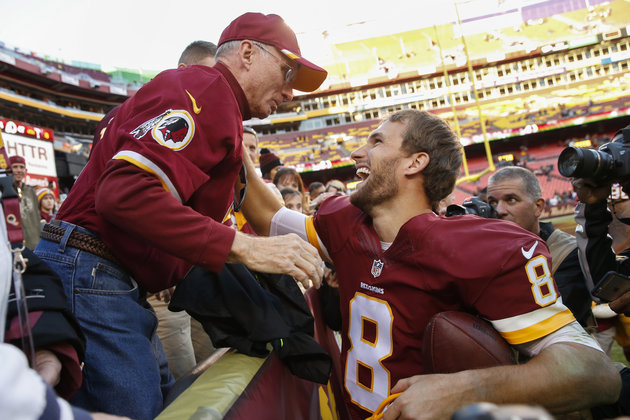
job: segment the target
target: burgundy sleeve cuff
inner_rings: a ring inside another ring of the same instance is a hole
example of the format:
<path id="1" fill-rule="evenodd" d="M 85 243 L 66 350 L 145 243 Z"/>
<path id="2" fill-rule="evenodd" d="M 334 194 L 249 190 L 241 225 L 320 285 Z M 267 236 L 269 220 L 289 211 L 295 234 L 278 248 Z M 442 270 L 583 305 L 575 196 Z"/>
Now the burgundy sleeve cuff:
<path id="1" fill-rule="evenodd" d="M 199 258 L 199 265 L 212 271 L 217 273 L 221 270 L 227 259 L 233 243 L 236 232 L 234 229 L 223 224 L 216 222 L 211 224 L 211 226 L 205 248 L 201 252 Z"/>

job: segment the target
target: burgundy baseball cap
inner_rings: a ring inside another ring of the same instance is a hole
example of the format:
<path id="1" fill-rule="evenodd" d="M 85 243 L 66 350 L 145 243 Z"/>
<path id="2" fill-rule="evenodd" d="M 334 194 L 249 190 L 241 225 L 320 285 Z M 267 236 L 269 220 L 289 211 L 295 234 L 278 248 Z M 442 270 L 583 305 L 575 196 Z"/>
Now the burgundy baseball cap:
<path id="1" fill-rule="evenodd" d="M 295 33 L 284 21 L 281 17 L 275 14 L 266 15 L 259 13 L 248 12 L 233 20 L 227 28 L 222 33 L 218 43 L 218 47 L 227 41 L 238 40 L 249 40 L 256 41 L 274 46 L 290 59 L 300 63 L 297 76 L 293 88 L 300 91 L 309 92 L 316 90 L 327 77 L 327 71 L 302 57 L 300 51 Z"/>
<path id="2" fill-rule="evenodd" d="M 24 157 L 18 155 L 14 155 L 9 157 L 9 165 L 12 165 L 16 163 L 26 164 Z"/>

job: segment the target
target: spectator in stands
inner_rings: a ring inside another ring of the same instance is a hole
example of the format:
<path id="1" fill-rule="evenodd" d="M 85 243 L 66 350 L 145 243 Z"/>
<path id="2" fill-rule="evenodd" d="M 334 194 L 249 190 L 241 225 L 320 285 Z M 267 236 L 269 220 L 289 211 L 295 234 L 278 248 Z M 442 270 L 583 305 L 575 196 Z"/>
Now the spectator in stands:
<path id="1" fill-rule="evenodd" d="M 331 192 L 337 194 L 345 195 L 347 190 L 345 184 L 341 181 L 337 179 L 332 179 L 326 183 L 326 187 L 325 192 Z"/>
<path id="2" fill-rule="evenodd" d="M 259 156 L 258 137 L 256 131 L 252 128 L 248 126 L 243 126 L 243 144 L 244 150 L 248 153 L 252 163 L 259 162 Z"/>
<path id="3" fill-rule="evenodd" d="M 40 212 L 41 220 L 42 225 L 52 220 L 55 214 L 55 209 L 56 203 L 54 194 L 52 190 L 48 188 L 38 188 L 36 191 Z"/>
<path id="4" fill-rule="evenodd" d="M 258 137 L 256 131 L 250 127 L 244 125 L 243 145 L 245 153 L 243 157 L 248 156 L 252 163 L 254 164 L 259 161 Z M 255 232 L 250 228 L 244 215 L 239 211 L 231 211 L 228 223 L 237 230 L 248 234 L 255 235 Z M 282 200 L 282 196 L 279 190 L 274 183 L 270 182 L 266 184 L 274 193 L 281 202 Z"/>
<path id="5" fill-rule="evenodd" d="M 552 262 L 551 273 L 561 293 L 562 301 L 573 313 L 576 319 L 585 328 L 591 330 L 595 326 L 591 310 L 592 299 L 579 263 L 577 246 L 575 237 L 560 230 L 555 229 L 551 223 L 539 221 L 545 205 L 540 184 L 537 178 L 529 169 L 514 166 L 501 168 L 488 179 L 487 194 L 488 203 L 495 208 L 500 219 L 513 222 L 543 239 L 546 243 L 552 256 Z"/>
<path id="6" fill-rule="evenodd" d="M 296 191 L 303 192 L 304 188 L 303 182 L 300 175 L 294 168 L 286 167 L 280 167 L 277 171 L 273 179 L 273 183 L 277 186 L 280 191 L 283 189 L 288 188 L 292 189 Z"/>
<path id="7" fill-rule="evenodd" d="M 330 193 L 325 193 L 325 185 L 320 182 L 313 182 L 308 187 L 309 191 L 305 201 L 308 204 L 305 208 L 305 214 L 312 214 L 318 210 L 320 204 L 329 196 L 334 194 Z"/>
<path id="8" fill-rule="evenodd" d="M 319 195 L 325 192 L 325 186 L 323 183 L 319 182 L 312 182 L 309 186 L 309 195 L 311 200 L 312 200 L 316 199 Z"/>
<path id="9" fill-rule="evenodd" d="M 595 341 L 585 332 L 562 302 L 550 275 L 548 248 L 536 236 L 510 223 L 468 215 L 442 219 L 431 211 L 453 188 L 462 162 L 461 142 L 444 121 L 426 112 L 407 109 L 393 114 L 368 136 L 367 144 L 351 153 L 363 182 L 352 195 L 328 198 L 312 218 L 285 209 L 277 204 L 260 181 L 248 176 L 249 197 L 256 204 L 250 208 L 246 199 L 244 210 L 253 227 L 260 232 L 293 232 L 317 245 L 323 257 L 334 264 L 338 277 L 342 319 L 342 366 L 346 366 L 343 391 L 354 418 L 366 418 L 390 394 L 403 392 L 384 413 L 383 419 L 408 418 L 446 419 L 461 406 L 481 400 L 489 402 L 538 404 L 558 413 L 573 411 L 616 400 L 620 389 L 619 375 Z M 446 374 L 425 375 L 422 368 L 422 336 L 429 319 L 443 310 L 473 311 L 490 320 L 505 339 L 530 359 L 527 363 Z"/>
<path id="10" fill-rule="evenodd" d="M 177 312 L 168 311 L 168 304 L 174 288 L 170 288 L 154 294 L 150 294 L 147 299 L 155 311 L 159 321 L 157 332 L 163 346 L 169 365 L 170 369 L 176 380 L 193 368 L 195 364 L 209 356 L 213 349 L 212 343 L 200 324 L 183 311 Z M 214 43 L 206 41 L 194 41 L 185 48 L 179 59 L 177 68 L 181 68 L 191 65 L 201 65 L 212 67 L 215 63 L 214 57 L 218 48 Z M 107 127 L 118 111 L 119 107 L 115 107 L 103 118 L 97 127 L 93 141 L 92 149 L 103 136 Z"/>
<path id="11" fill-rule="evenodd" d="M 240 263 L 255 271 L 288 274 L 301 282 L 319 284 L 323 273 L 321 260 L 313 247 L 296 237 L 262 238 L 243 234 L 221 223 L 234 199 L 234 187 L 242 166 L 242 120 L 267 117 L 282 103 L 292 98 L 294 89 L 309 91 L 316 90 L 326 77 L 326 72 L 300 56 L 295 34 L 279 16 L 248 12 L 231 22 L 221 35 L 214 68 L 189 66 L 160 73 L 123 104 L 98 143 L 90 160 L 78 178 L 53 223 L 46 226 L 49 239 L 40 241 L 37 251 L 60 275 L 75 314 L 87 336 L 84 384 L 72 401 L 83 407 L 127 415 L 140 420 L 153 418 L 163 409 L 163 399 L 173 382 L 155 332 L 156 318 L 148 310 L 144 292 L 156 292 L 175 286 L 194 264 L 218 273 L 226 261 Z"/>
<path id="12" fill-rule="evenodd" d="M 286 167 L 279 167 L 273 179 L 273 183 L 278 189 L 280 191 L 287 188 L 300 192 L 302 203 L 302 208 L 308 210 L 309 206 L 306 195 L 304 194 L 305 188 L 301 176 L 294 168 Z"/>
<path id="13" fill-rule="evenodd" d="M 33 250 L 39 241 L 39 237 L 41 230 L 40 214 L 37 196 L 34 189 L 24 182 L 27 171 L 25 158 L 21 156 L 16 155 L 9 157 L 9 165 L 12 171 L 14 179 L 14 186 L 20 198 L 20 213 L 25 245 L 29 249 Z"/>
<path id="14" fill-rule="evenodd" d="M 299 212 L 303 212 L 302 201 L 302 193 L 294 189 L 290 188 L 285 188 L 280 190 L 284 203 L 285 207 L 292 210 Z"/>
<path id="15" fill-rule="evenodd" d="M 265 181 L 272 182 L 278 169 L 282 167 L 282 163 L 281 159 L 267 148 L 262 148 L 260 151 L 259 163 L 262 177 Z"/>

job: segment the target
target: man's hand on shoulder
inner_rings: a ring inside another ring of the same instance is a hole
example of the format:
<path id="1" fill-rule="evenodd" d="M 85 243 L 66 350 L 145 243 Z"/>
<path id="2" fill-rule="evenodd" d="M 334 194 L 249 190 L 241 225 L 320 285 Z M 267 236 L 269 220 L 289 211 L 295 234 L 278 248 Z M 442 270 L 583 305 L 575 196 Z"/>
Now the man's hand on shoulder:
<path id="1" fill-rule="evenodd" d="M 315 248 L 295 234 L 270 237 L 256 237 L 237 232 L 227 262 L 237 262 L 243 264 L 252 270 L 264 273 L 278 273 L 290 275 L 307 289 L 312 285 L 319 289 L 323 275 L 324 265 Z"/>

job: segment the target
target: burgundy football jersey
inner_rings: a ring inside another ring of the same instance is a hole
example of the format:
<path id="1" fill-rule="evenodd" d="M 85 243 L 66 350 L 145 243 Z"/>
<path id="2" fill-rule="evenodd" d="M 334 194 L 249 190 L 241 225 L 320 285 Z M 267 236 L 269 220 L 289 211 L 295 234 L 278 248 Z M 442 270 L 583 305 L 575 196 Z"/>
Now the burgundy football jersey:
<path id="1" fill-rule="evenodd" d="M 238 83 L 225 67 L 218 63 L 215 67 L 191 66 L 162 72 L 124 103 L 105 127 L 88 163 L 59 211 L 58 218 L 95 231 L 140 284 L 150 291 L 162 290 L 180 280 L 193 263 L 217 271 L 221 268 L 233 241 L 234 231 L 221 223 L 233 199 L 233 187 L 242 163 L 242 120 L 250 118 L 247 100 Z M 115 208 L 99 207 L 100 197 L 119 203 Z"/>
<path id="2" fill-rule="evenodd" d="M 544 241 L 510 222 L 481 218 L 469 215 L 446 218 L 429 213 L 416 216 L 403 225 L 391 246 L 384 251 L 368 216 L 350 203 L 347 196 L 325 201 L 312 221 L 317 232 L 335 265 L 340 285 L 342 320 L 342 353 L 347 401 L 355 418 L 367 418 L 389 394 L 391 389 L 400 379 L 423 373 L 421 353 L 423 332 L 431 316 L 439 312 L 453 310 L 476 312 L 490 321 L 510 344 L 527 342 L 551 333 L 574 320 L 569 310 L 563 305 L 550 273 L 550 256 Z"/>

